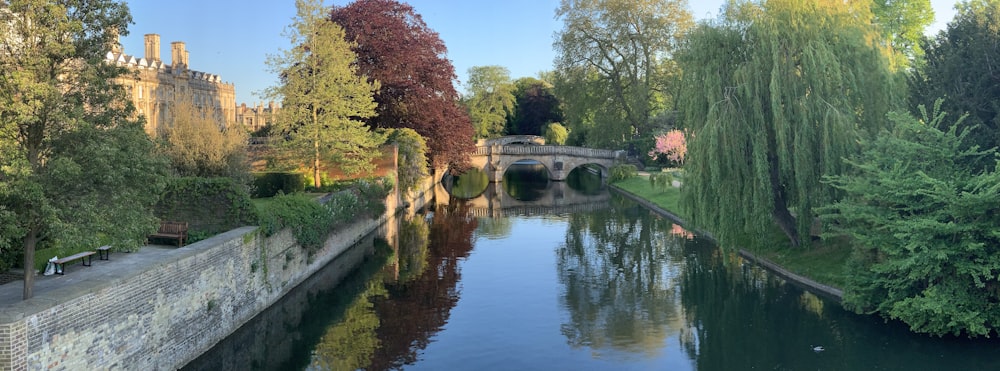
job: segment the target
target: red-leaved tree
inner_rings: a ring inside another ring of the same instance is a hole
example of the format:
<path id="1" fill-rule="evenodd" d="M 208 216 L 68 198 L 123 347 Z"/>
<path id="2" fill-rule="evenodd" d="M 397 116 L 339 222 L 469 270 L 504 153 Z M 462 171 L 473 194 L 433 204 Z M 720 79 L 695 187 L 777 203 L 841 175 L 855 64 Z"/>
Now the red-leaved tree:
<path id="1" fill-rule="evenodd" d="M 456 76 L 453 65 L 446 57 L 447 49 L 437 33 L 430 29 L 410 5 L 391 0 L 357 0 L 345 6 L 333 6 L 330 19 L 344 27 L 347 39 L 356 42 L 358 73 L 380 82 L 381 87 L 374 97 L 378 104 L 377 116 L 367 121 L 373 128 L 411 128 L 426 138 L 428 154 L 434 166 L 451 165 L 461 167 L 468 163 L 468 155 L 475 149 L 473 140 L 474 130 L 468 115 L 459 104 L 459 96 L 453 84 Z"/>

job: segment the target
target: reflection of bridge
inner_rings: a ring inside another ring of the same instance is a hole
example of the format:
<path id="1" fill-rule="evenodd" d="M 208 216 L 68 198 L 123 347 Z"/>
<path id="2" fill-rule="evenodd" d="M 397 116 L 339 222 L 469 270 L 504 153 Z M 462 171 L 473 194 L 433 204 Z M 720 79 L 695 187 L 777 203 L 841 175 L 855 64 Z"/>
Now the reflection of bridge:
<path id="1" fill-rule="evenodd" d="M 596 195 L 588 195 L 574 189 L 564 182 L 549 182 L 548 188 L 540 192 L 540 197 L 534 200 L 528 201 L 515 199 L 505 192 L 501 183 L 493 183 L 478 197 L 463 201 L 469 208 L 469 215 L 476 217 L 489 217 L 496 218 L 513 215 L 544 215 L 561 214 L 601 210 L 609 208 L 610 192 L 602 191 Z M 435 190 L 435 197 L 438 203 L 446 202 L 451 197 L 439 182 Z"/>
<path id="2" fill-rule="evenodd" d="M 546 145 L 543 138 L 536 136 L 509 136 L 488 140 L 480 140 L 477 144 L 477 150 L 471 157 L 472 165 L 486 172 L 490 182 L 502 182 L 504 172 L 513 163 L 524 160 L 532 160 L 540 162 L 548 171 L 550 180 L 564 181 L 571 171 L 580 166 L 587 165 L 595 165 L 601 171 L 602 180 L 606 178 L 611 167 L 624 159 L 624 151 L 605 150 L 570 146 L 556 146 Z"/>

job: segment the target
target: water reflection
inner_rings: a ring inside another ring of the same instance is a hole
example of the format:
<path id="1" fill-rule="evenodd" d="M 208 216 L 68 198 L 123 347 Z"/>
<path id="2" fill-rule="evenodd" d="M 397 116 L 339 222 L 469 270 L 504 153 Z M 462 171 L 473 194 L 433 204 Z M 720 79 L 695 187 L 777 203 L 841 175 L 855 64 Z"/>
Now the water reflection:
<path id="1" fill-rule="evenodd" d="M 581 198 L 603 198 L 595 208 L 562 213 L 567 197 L 552 197 L 561 182 L 554 182 L 536 202 L 553 202 L 544 214 L 512 213 L 509 206 L 493 205 L 506 214 L 481 217 L 476 200 L 451 200 L 430 205 L 424 213 L 401 219 L 397 233 L 382 245 L 370 241 L 344 255 L 207 354 L 186 367 L 195 370 L 264 369 L 269 370 L 508 369 L 656 369 L 739 370 L 1000 369 L 1000 357 L 994 356 L 997 342 L 930 338 L 910 334 L 903 326 L 843 311 L 839 306 L 799 290 L 622 197 L 603 194 Z M 361 266 L 344 279 L 352 264 Z M 816 345 L 826 348 L 822 353 L 811 350 Z"/>
<path id="2" fill-rule="evenodd" d="M 670 233 L 670 222 L 637 209 L 641 206 L 616 198 L 612 210 L 570 215 L 564 245 L 560 247 L 557 255 L 559 280 L 565 287 L 561 298 L 570 315 L 570 321 L 562 325 L 562 331 L 573 348 L 587 347 L 598 355 L 629 358 L 631 354 L 656 357 L 666 345 L 667 338 L 680 332 L 684 328 L 685 320 L 677 301 L 679 293 L 677 278 L 683 270 L 682 248 L 683 238 Z"/>
<path id="3" fill-rule="evenodd" d="M 396 369 L 416 361 L 419 353 L 428 346 L 431 337 L 447 323 L 451 310 L 457 303 L 461 294 L 458 283 L 461 278 L 460 261 L 467 257 L 473 247 L 472 236 L 477 224 L 476 219 L 469 217 L 461 202 L 448 205 L 434 206 L 429 227 L 429 243 L 423 272 L 409 280 L 392 282 L 385 285 L 389 296 L 374 301 L 375 310 L 382 322 L 376 332 L 383 345 L 373 353 L 368 369 L 375 370 Z"/>
<path id="4" fill-rule="evenodd" d="M 550 184 L 556 182 L 550 182 L 548 171 L 542 163 L 534 162 L 516 162 L 507 168 L 503 176 L 503 181 L 500 185 L 507 196 L 519 201 L 537 201 L 545 195 L 549 188 Z"/>
<path id="5" fill-rule="evenodd" d="M 454 177 L 450 177 L 448 182 L 444 184 L 449 193 L 453 196 L 458 198 L 465 199 L 473 198 L 482 194 L 490 184 L 488 176 L 485 172 L 480 169 L 475 168 L 471 168 L 464 173 Z"/>

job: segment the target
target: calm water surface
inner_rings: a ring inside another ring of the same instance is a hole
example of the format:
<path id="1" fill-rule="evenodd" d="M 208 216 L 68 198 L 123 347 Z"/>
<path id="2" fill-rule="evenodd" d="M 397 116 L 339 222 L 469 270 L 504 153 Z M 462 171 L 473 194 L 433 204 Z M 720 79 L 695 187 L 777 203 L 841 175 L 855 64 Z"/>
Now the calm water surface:
<path id="1" fill-rule="evenodd" d="M 358 370 L 756 370 L 1000 370 L 1000 349 L 996 341 L 973 341 L 912 335 L 903 326 L 845 312 L 838 305 L 813 296 L 720 249 L 634 203 L 598 187 L 571 182 L 551 183 L 535 179 L 523 190 L 516 181 L 489 186 L 482 194 L 444 200 L 391 226 L 386 239 L 369 239 L 336 261 L 189 366 L 190 370 Z"/>

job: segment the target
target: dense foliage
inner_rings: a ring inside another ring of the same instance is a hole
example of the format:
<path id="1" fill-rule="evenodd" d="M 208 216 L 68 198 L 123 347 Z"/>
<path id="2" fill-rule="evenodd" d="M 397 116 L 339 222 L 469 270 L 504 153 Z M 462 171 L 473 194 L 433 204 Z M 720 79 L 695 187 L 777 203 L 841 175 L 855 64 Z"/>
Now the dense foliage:
<path id="1" fill-rule="evenodd" d="M 879 25 L 882 32 L 883 40 L 893 49 L 895 62 L 901 66 L 910 66 L 921 61 L 924 53 L 921 43 L 924 37 L 924 29 L 934 21 L 934 13 L 930 4 L 930 0 L 873 0 L 871 4 L 875 24 Z"/>
<path id="2" fill-rule="evenodd" d="M 748 236 L 763 236 L 775 222 L 793 245 L 799 245 L 810 232 L 815 208 L 834 198 L 833 189 L 820 183 L 821 176 L 840 174 L 844 166 L 841 158 L 854 152 L 860 135 L 874 135 L 884 123 L 884 115 L 894 103 L 893 77 L 883 53 L 871 40 L 877 39 L 867 4 L 834 0 L 821 1 L 769 0 L 762 4 L 746 3 L 728 10 L 718 23 L 704 24 L 691 34 L 684 51 L 678 58 L 684 71 L 680 105 L 683 126 L 692 134 L 687 138 L 688 151 L 682 207 L 694 225 L 712 232 L 724 245 Z"/>
<path id="3" fill-rule="evenodd" d="M 373 128 L 411 128 L 426 138 L 432 164 L 436 167 L 448 165 L 464 165 L 475 148 L 473 140 L 474 131 L 467 113 L 460 106 L 459 97 L 452 82 L 456 77 L 453 65 L 446 57 L 447 49 L 437 33 L 430 29 L 410 5 L 392 0 L 357 0 L 345 6 L 333 6 L 330 19 L 344 28 L 348 40 L 356 43 L 353 49 L 357 55 L 357 73 L 381 84 L 375 95 L 377 116 L 366 120 Z"/>
<path id="4" fill-rule="evenodd" d="M 190 242 L 239 227 L 256 224 L 257 215 L 245 186 L 231 178 L 221 177 L 212 178 L 192 177 L 177 177 L 171 179 L 155 209 L 156 216 L 162 220 L 188 222 Z"/>
<path id="5" fill-rule="evenodd" d="M 165 163 L 154 155 L 154 145 L 137 120 L 122 87 L 115 84 L 113 79 L 125 72 L 124 68 L 104 63 L 104 57 L 118 35 L 124 35 L 131 18 L 125 4 L 109 0 L 13 0 L 2 2 L 0 13 L 0 178 L 0 218 L 3 223 L 0 249 L 16 249 L 23 252 L 24 266 L 32 267 L 36 246 L 48 244 L 75 244 L 90 250 L 101 235 L 117 246 L 136 246 L 156 225 L 151 210 L 163 185 Z M 25 269 L 23 298 L 33 297 L 34 270 Z"/>
<path id="6" fill-rule="evenodd" d="M 1000 216 L 995 211 L 1000 202 L 1000 174 L 995 168 L 982 172 L 968 165 L 971 159 L 997 160 L 994 150 L 980 151 L 963 144 L 973 132 L 967 129 L 959 131 L 954 123 L 945 124 L 944 114 L 929 115 L 923 110 L 923 121 L 904 114 L 890 114 L 895 125 L 889 133 L 864 142 L 864 152 L 849 162 L 854 172 L 848 175 L 829 177 L 828 182 L 846 193 L 846 197 L 829 208 L 826 220 L 837 232 L 849 235 L 856 241 L 843 304 L 859 312 L 877 312 L 885 317 L 905 321 L 914 331 L 938 335 L 966 333 L 971 336 L 991 336 L 1000 326 L 1000 240 Z"/>
<path id="7" fill-rule="evenodd" d="M 304 190 L 305 181 L 304 177 L 301 173 L 289 172 L 265 172 L 263 173 L 253 173 L 254 179 L 253 196 L 256 198 L 263 198 L 275 196 L 280 193 L 289 194 L 301 192 Z"/>
<path id="8" fill-rule="evenodd" d="M 562 124 L 555 122 L 544 125 L 544 137 L 547 144 L 552 145 L 565 145 L 569 136 L 569 132 Z"/>
<path id="9" fill-rule="evenodd" d="M 694 23 L 684 0 L 596 1 L 580 1 L 562 0 L 555 16 L 563 20 L 564 28 L 557 33 L 556 50 L 556 92 L 565 105 L 566 122 L 581 144 L 599 148 L 621 148 L 635 136 L 647 136 L 652 135 L 651 118 L 660 112 L 673 106 L 678 70 L 672 56 L 684 34 Z"/>
<path id="10" fill-rule="evenodd" d="M 624 164 L 622 165 L 616 165 L 609 169 L 609 182 L 613 182 L 612 183 L 624 180 L 637 176 L 638 170 L 634 165 L 628 164 Z"/>
<path id="11" fill-rule="evenodd" d="M 969 117 L 961 123 L 962 128 L 977 127 L 970 135 L 969 145 L 976 144 L 983 148 L 1000 147 L 1000 72 L 1000 15 L 1000 0 L 973 0 L 959 4 L 957 16 L 949 23 L 946 30 L 940 33 L 926 45 L 926 65 L 916 77 L 914 85 L 913 106 L 921 105 L 930 106 L 939 98 L 945 98 L 942 110 L 958 114 L 968 113 Z M 985 168 L 994 165 L 990 160 L 979 165 Z"/>
<path id="12" fill-rule="evenodd" d="M 508 134 L 517 135 L 543 135 L 544 126 L 553 122 L 563 122 L 563 116 L 559 101 L 555 95 L 553 85 L 545 80 L 527 77 L 514 80 L 514 94 L 516 101 L 514 115 L 509 116 L 510 120 L 507 125 Z"/>
<path id="13" fill-rule="evenodd" d="M 345 40 L 345 33 L 340 26 L 325 19 L 325 11 L 320 0 L 296 0 L 297 15 L 287 33 L 293 47 L 269 59 L 270 68 L 281 76 L 280 84 L 269 93 L 283 102 L 272 131 L 279 133 L 286 139 L 280 145 L 293 159 L 310 170 L 315 188 L 322 185 L 321 169 L 332 164 L 349 175 L 374 169 L 373 160 L 380 156 L 379 147 L 385 139 L 369 129 L 362 120 L 372 118 L 376 113 L 376 103 L 372 95 L 378 88 L 378 82 L 369 82 L 367 76 L 359 74 L 355 63 L 357 57 L 352 50 L 356 45 Z"/>
<path id="14" fill-rule="evenodd" d="M 384 200 L 393 188 L 393 183 L 386 178 L 358 181 L 353 188 L 332 194 L 325 202 L 319 202 L 313 197 L 303 194 L 279 195 L 272 198 L 257 201 L 257 212 L 259 216 L 259 224 L 263 233 L 269 236 L 285 228 L 291 228 L 299 244 L 308 251 L 313 252 L 321 248 L 329 235 L 338 228 L 342 227 L 359 218 L 381 216 L 385 211 Z"/>
<path id="15" fill-rule="evenodd" d="M 495 66 L 474 66 L 469 69 L 469 80 L 466 84 L 468 96 L 463 98 L 463 103 L 466 107 L 475 130 L 475 138 L 496 138 L 506 134 L 506 125 L 508 121 L 508 117 L 514 114 L 516 99 L 514 95 L 514 86 L 510 79 L 510 73 L 506 67 Z"/>
<path id="16" fill-rule="evenodd" d="M 390 129 L 386 131 L 388 143 L 397 145 L 397 181 L 399 189 L 404 192 L 411 190 L 416 190 L 420 185 L 420 181 L 428 175 L 428 161 L 426 155 L 427 148 L 426 141 L 416 131 L 406 128 L 400 129 Z"/>
<path id="17" fill-rule="evenodd" d="M 160 129 L 159 135 L 162 140 L 160 149 L 170 160 L 173 169 L 180 176 L 216 177 L 221 176 L 233 178 L 243 183 L 250 183 L 250 168 L 247 156 L 248 133 L 240 127 L 228 126 L 218 117 L 214 117 L 200 109 L 188 98 L 175 103 L 171 108 L 172 123 Z"/>

